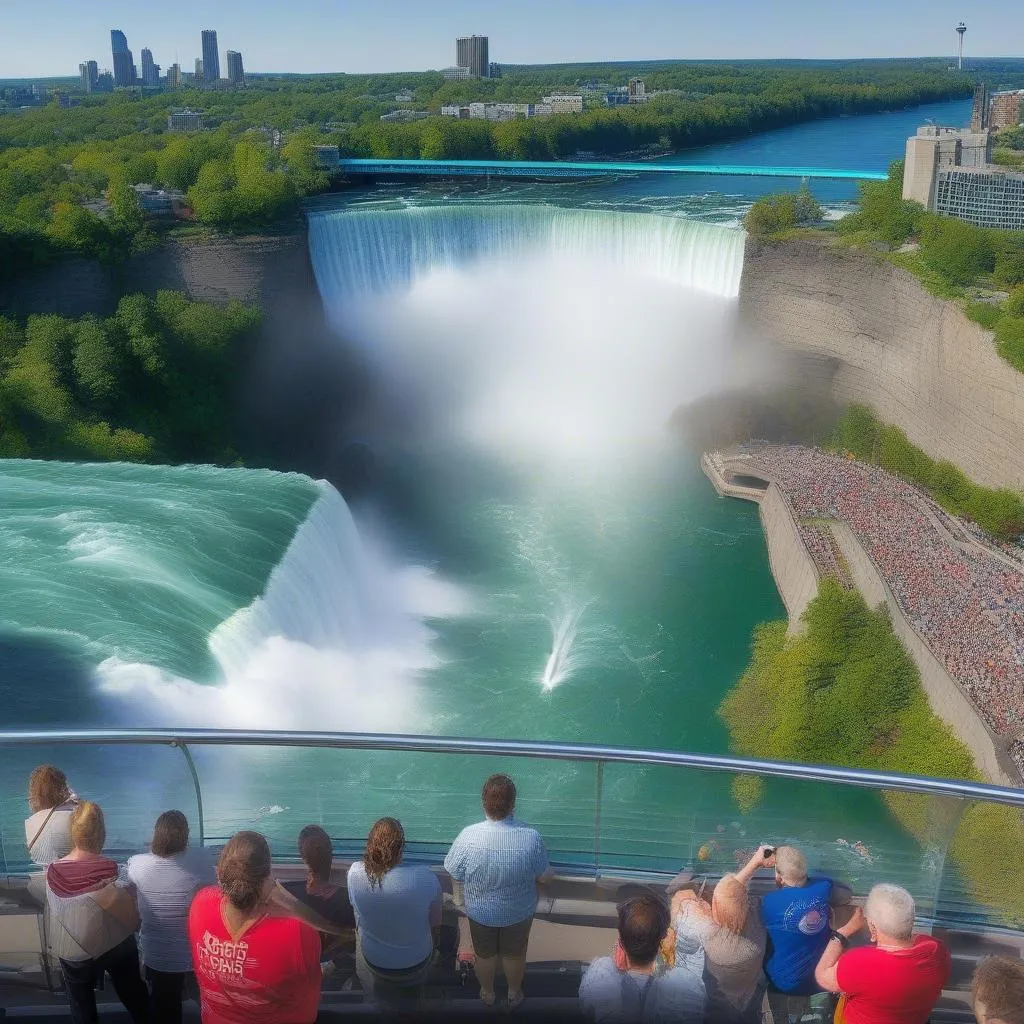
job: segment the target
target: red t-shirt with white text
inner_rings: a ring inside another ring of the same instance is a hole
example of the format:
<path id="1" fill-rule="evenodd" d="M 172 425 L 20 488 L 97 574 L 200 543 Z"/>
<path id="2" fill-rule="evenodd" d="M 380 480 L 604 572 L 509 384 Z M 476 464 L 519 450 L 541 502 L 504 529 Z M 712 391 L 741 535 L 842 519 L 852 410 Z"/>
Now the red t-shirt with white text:
<path id="1" fill-rule="evenodd" d="M 918 935 L 909 949 L 892 951 L 869 946 L 852 949 L 842 955 L 837 964 L 837 977 L 839 988 L 847 997 L 844 1016 L 845 1024 L 925 1024 L 940 995 L 949 976 L 951 963 L 949 951 L 943 943 L 929 936 Z"/>
<path id="2" fill-rule="evenodd" d="M 294 918 L 267 916 L 252 926 L 234 943 L 222 919 L 222 893 L 218 886 L 203 888 L 195 897 L 189 911 L 189 935 L 194 967 L 200 990 L 202 1024 L 311 1024 L 316 1019 L 321 990 L 320 937 L 312 927 Z"/>

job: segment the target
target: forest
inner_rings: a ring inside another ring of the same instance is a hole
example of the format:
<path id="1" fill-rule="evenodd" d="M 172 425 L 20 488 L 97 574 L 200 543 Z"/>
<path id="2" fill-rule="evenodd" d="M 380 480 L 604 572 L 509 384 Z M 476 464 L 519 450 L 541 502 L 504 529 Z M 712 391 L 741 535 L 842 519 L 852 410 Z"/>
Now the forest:
<path id="1" fill-rule="evenodd" d="M 112 261 L 151 245 L 163 227 L 145 218 L 132 185 L 146 183 L 185 192 L 197 223 L 221 230 L 252 230 L 293 214 L 304 197 L 331 188 L 331 181 L 315 166 L 314 145 L 338 145 L 344 156 L 560 159 L 582 151 L 599 157 L 648 149 L 679 150 L 815 118 L 899 107 L 969 94 L 972 80 L 947 70 L 942 61 L 863 61 L 843 63 L 684 63 L 508 68 L 499 79 L 448 82 L 437 72 L 366 76 L 254 77 L 245 90 L 119 90 L 112 94 L 72 96 L 75 105 L 65 109 L 58 103 L 0 112 L 0 278 L 7 278 L 73 252 Z M 595 90 L 584 113 L 496 123 L 437 117 L 442 105 L 482 99 L 537 102 L 546 92 L 584 89 Z M 617 86 L 641 74 L 649 92 L 663 92 L 643 105 L 610 109 L 601 104 L 600 88 Z M 168 110 L 186 105 L 205 113 L 207 130 L 185 135 L 167 131 Z M 433 116 L 410 123 L 383 123 L 380 116 L 399 107 L 415 107 Z M 101 200 L 110 205 L 100 213 L 85 206 Z M 408 91 L 413 100 L 396 99 Z"/>

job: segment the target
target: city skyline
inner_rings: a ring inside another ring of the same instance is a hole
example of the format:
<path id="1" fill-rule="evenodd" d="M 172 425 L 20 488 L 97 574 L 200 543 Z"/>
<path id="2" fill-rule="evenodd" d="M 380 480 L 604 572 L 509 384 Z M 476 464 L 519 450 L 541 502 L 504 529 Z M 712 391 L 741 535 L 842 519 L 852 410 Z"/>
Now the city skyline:
<path id="1" fill-rule="evenodd" d="M 452 39 L 474 33 L 491 37 L 491 61 L 516 64 L 674 59 L 835 58 L 902 56 L 956 56 L 956 24 L 967 22 L 965 57 L 1009 56 L 1007 40 L 1024 39 L 1024 8 L 1014 0 L 993 0 L 980 8 L 962 0 L 866 0 L 842 9 L 825 9 L 807 0 L 780 0 L 769 6 L 754 0 L 723 0 L 713 8 L 684 0 L 634 0 L 628 9 L 609 0 L 522 0 L 506 8 L 483 8 L 477 3 L 455 0 L 429 12 L 410 0 L 381 0 L 377 4 L 345 7 L 316 0 L 293 0 L 285 16 L 270 0 L 227 0 L 214 4 L 183 0 L 171 9 L 145 9 L 124 0 L 88 6 L 57 0 L 56 9 L 18 6 L 5 14 L 5 31 L 0 42 L 0 78 L 69 76 L 83 60 L 99 59 L 101 69 L 108 69 L 110 28 L 116 26 L 128 36 L 134 53 L 145 45 L 164 69 L 175 63 L 188 68 L 201 53 L 200 30 L 213 23 L 232 50 L 245 54 L 247 72 L 350 72 L 439 70 L 451 64 Z M 45 52 L 32 44 L 42 32 L 49 42 Z"/>

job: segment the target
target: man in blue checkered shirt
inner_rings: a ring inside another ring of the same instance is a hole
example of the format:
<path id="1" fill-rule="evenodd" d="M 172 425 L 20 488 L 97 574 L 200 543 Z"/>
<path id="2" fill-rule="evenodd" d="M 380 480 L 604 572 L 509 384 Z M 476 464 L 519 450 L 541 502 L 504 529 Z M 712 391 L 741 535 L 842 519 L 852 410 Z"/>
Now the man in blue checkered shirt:
<path id="1" fill-rule="evenodd" d="M 523 1001 L 522 985 L 530 930 L 537 902 L 537 885 L 550 871 L 547 853 L 539 832 L 514 818 L 516 787 L 507 775 L 497 774 L 488 778 L 483 786 L 482 797 L 485 820 L 464 828 L 453 844 L 445 860 L 445 868 L 453 880 L 462 884 L 475 956 L 475 966 L 482 1001 L 489 1007 L 495 1003 L 494 981 L 499 959 L 508 984 L 508 1006 L 513 1009 Z"/>

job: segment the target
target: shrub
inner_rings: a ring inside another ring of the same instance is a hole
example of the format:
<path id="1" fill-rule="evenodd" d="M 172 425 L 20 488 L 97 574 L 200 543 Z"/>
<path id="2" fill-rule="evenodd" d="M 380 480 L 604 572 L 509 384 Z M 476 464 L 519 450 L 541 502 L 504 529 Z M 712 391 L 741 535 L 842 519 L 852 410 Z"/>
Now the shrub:
<path id="1" fill-rule="evenodd" d="M 991 232 L 960 220 L 932 215 L 924 218 L 921 236 L 921 255 L 926 265 L 940 274 L 949 282 L 956 285 L 969 285 L 983 274 L 991 273 L 995 266 L 995 251 Z"/>

